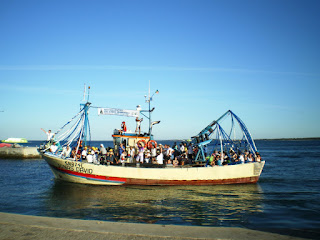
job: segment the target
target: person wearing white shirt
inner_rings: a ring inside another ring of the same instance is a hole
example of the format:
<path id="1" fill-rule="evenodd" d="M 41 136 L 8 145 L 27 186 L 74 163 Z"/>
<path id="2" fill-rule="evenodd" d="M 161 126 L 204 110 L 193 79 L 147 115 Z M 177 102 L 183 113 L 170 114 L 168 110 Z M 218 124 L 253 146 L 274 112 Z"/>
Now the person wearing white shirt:
<path id="1" fill-rule="evenodd" d="M 49 129 L 47 133 L 42 127 L 41 129 L 47 136 L 47 141 L 49 141 L 53 139 L 54 137 L 54 133 L 50 132 L 52 131 L 50 130 Z"/>
<path id="2" fill-rule="evenodd" d="M 85 160 L 87 156 L 88 152 L 87 154 L 87 147 L 85 147 L 81 154 L 83 160 Z"/>
<path id="3" fill-rule="evenodd" d="M 97 155 L 95 151 L 91 151 L 91 153 L 93 160 L 92 160 L 94 164 L 100 164 L 98 160 L 98 159 Z"/>
<path id="4" fill-rule="evenodd" d="M 55 142 L 53 142 L 54 143 L 50 146 L 50 150 L 53 154 L 54 153 L 58 150 L 58 147 L 57 147 Z"/>
<path id="5" fill-rule="evenodd" d="M 167 150 L 167 156 L 170 160 L 172 154 L 174 150 L 169 146 Z"/>
<path id="6" fill-rule="evenodd" d="M 156 158 L 158 164 L 163 164 L 163 159 L 164 159 L 162 151 Z"/>
<path id="7" fill-rule="evenodd" d="M 93 163 L 93 155 L 89 153 L 89 154 L 86 155 L 87 162 L 89 163 Z"/>
<path id="8" fill-rule="evenodd" d="M 151 157 L 156 157 L 157 153 L 157 150 L 153 145 L 150 151 L 151 151 Z"/>
<path id="9" fill-rule="evenodd" d="M 66 147 L 64 147 L 61 155 L 63 156 L 61 157 L 69 158 L 70 157 L 71 149 L 69 145 Z"/>
<path id="10" fill-rule="evenodd" d="M 239 157 L 240 162 L 243 164 L 244 164 L 245 160 L 243 155 L 242 153 Z"/>

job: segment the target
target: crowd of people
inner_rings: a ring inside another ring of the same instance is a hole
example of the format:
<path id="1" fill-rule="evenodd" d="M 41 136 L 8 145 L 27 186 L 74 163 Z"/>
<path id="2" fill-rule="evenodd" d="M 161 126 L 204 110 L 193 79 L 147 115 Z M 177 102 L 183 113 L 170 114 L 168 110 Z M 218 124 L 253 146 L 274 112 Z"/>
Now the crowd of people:
<path id="1" fill-rule="evenodd" d="M 224 150 L 222 151 L 215 150 L 210 154 L 206 153 L 208 148 L 204 147 L 203 152 L 205 158 L 205 162 L 201 161 L 196 161 L 196 157 L 199 151 L 199 147 L 190 142 L 182 142 L 179 144 L 175 143 L 171 146 L 167 144 L 163 145 L 151 140 L 149 145 L 143 141 L 139 141 L 135 147 L 126 147 L 121 143 L 115 148 L 107 148 L 101 143 L 99 148 L 97 147 L 83 146 L 82 141 L 78 141 L 77 145 L 72 148 L 68 145 L 63 148 L 53 140 L 54 135 L 49 131 L 47 132 L 48 150 L 51 152 L 59 155 L 63 158 L 70 158 L 79 161 L 87 161 L 88 163 L 101 164 L 108 164 L 113 165 L 125 163 L 156 164 L 176 167 L 193 164 L 197 165 L 201 164 L 207 167 L 220 166 L 234 164 L 241 164 L 251 162 L 261 162 L 261 157 L 258 152 L 254 153 L 245 150 L 242 152 L 238 150 L 237 152 L 230 148 L 228 152 Z"/>
<path id="2" fill-rule="evenodd" d="M 117 152 L 110 148 L 106 155 L 105 160 L 111 164 L 128 163 L 138 163 L 142 164 L 147 163 L 147 164 L 170 165 L 175 166 L 189 164 L 193 164 L 197 151 L 197 147 L 193 147 L 193 144 L 190 143 L 188 148 L 186 143 L 181 143 L 179 148 L 176 144 L 173 146 L 158 144 L 154 140 L 151 144 L 146 144 L 142 142 L 137 143 L 136 147 L 132 146 L 126 149 L 122 142 L 118 147 Z"/>
<path id="3" fill-rule="evenodd" d="M 257 151 L 254 155 L 247 150 L 245 150 L 243 154 L 240 150 L 237 154 L 234 150 L 231 149 L 228 154 L 224 151 L 219 151 L 215 150 L 210 156 L 206 156 L 206 165 L 209 166 L 213 166 L 218 165 L 218 166 L 234 164 L 242 164 L 252 162 L 261 162 L 261 157 L 259 153 Z"/>
<path id="4" fill-rule="evenodd" d="M 138 143 L 136 147 L 132 147 L 127 148 L 121 143 L 116 150 L 112 148 L 107 148 L 101 143 L 99 148 L 97 147 L 84 146 L 83 148 L 81 143 L 77 146 L 71 149 L 69 146 L 63 147 L 61 152 L 57 153 L 64 158 L 71 158 L 79 161 L 87 161 L 88 163 L 117 165 L 119 164 L 126 163 L 155 164 L 175 167 L 194 164 L 199 165 L 200 164 L 207 167 L 220 166 L 235 164 L 239 164 L 251 162 L 261 162 L 261 157 L 259 153 L 253 154 L 246 150 L 243 153 L 239 151 L 237 153 L 231 149 L 229 152 L 216 150 L 209 154 L 204 151 L 205 157 L 205 162 L 201 161 L 195 161 L 199 148 L 191 143 L 181 142 L 178 146 L 176 143 L 172 146 L 159 144 L 160 145 L 154 144 L 149 148 L 142 143 Z M 55 143 L 50 146 L 50 151 L 55 152 L 57 151 L 57 147 Z"/>

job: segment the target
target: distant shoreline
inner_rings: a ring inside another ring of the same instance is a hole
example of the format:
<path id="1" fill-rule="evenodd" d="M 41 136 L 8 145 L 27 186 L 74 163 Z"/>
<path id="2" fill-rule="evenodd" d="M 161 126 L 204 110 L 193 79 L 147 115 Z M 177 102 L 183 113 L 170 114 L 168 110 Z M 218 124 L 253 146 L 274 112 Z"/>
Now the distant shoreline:
<path id="1" fill-rule="evenodd" d="M 320 140 L 320 137 L 312 137 L 308 138 L 273 138 L 275 139 L 269 138 L 253 139 L 256 141 L 289 141 L 301 141 L 316 140 Z M 187 139 L 157 139 L 157 141 L 174 141 L 178 142 L 180 141 L 184 141 Z M 93 141 L 101 141 L 99 142 L 108 141 L 114 141 L 111 139 L 107 140 L 90 140 Z M 28 140 L 31 141 L 40 141 L 45 142 L 45 140 Z"/>
<path id="2" fill-rule="evenodd" d="M 286 141 L 301 141 L 316 140 L 320 140 L 320 137 L 313 137 L 309 138 L 280 138 L 268 139 L 270 138 L 263 139 L 265 138 L 257 139 L 253 139 L 256 141 Z M 187 139 L 169 139 L 163 140 L 159 139 L 156 141 L 174 141 L 178 142 L 180 141 L 184 141 Z M 92 140 L 95 141 L 101 141 L 99 140 Z"/>
<path id="3" fill-rule="evenodd" d="M 255 139 L 256 142 L 258 140 L 263 141 L 303 141 L 316 140 L 320 140 L 320 137 L 315 137 L 313 138 L 284 138 L 268 139 Z"/>

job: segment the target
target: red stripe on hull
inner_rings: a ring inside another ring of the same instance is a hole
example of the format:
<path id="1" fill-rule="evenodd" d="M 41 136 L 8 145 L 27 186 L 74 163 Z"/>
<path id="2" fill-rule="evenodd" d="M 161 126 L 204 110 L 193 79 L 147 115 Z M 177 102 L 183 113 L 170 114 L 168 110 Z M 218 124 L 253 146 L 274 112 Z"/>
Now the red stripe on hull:
<path id="1" fill-rule="evenodd" d="M 97 175 L 77 172 L 55 167 L 51 165 L 51 166 L 59 171 L 75 176 L 82 177 L 94 180 L 107 181 L 121 182 L 125 185 L 211 185 L 234 184 L 255 183 L 259 180 L 259 176 L 251 177 L 240 178 L 222 179 L 200 180 L 168 180 L 146 179 L 123 178 L 115 177 L 109 177 L 101 175 Z"/>
<path id="2" fill-rule="evenodd" d="M 230 179 L 210 180 L 162 180 L 142 179 L 131 179 L 127 178 L 125 185 L 212 185 L 233 184 L 252 183 L 256 183 L 260 177 L 256 176 L 258 177 L 252 177 L 240 178 Z"/>

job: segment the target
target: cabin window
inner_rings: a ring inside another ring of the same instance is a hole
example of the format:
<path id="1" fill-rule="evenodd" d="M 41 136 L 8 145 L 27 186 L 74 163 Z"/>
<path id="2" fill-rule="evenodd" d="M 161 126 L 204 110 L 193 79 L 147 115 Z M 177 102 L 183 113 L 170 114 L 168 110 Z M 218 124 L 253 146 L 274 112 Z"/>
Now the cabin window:
<path id="1" fill-rule="evenodd" d="M 128 145 L 131 146 L 135 146 L 135 139 L 128 139 Z"/>
<path id="2" fill-rule="evenodd" d="M 114 145 L 120 145 L 120 138 L 114 138 Z"/>

